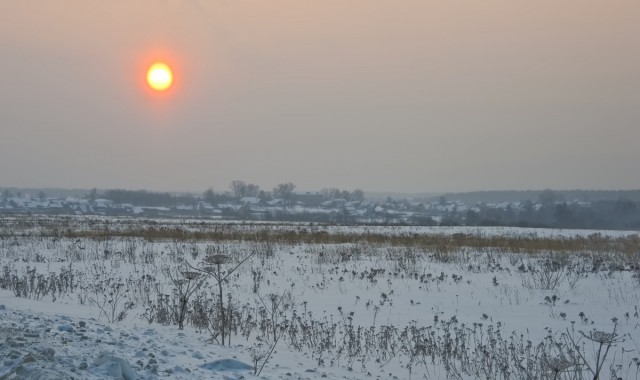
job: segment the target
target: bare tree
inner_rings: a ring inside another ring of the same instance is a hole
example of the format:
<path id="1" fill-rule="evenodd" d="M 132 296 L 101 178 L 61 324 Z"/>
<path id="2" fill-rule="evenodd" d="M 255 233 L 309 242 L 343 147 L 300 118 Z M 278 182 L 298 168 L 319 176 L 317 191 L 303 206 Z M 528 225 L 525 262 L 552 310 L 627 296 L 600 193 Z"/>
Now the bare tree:
<path id="1" fill-rule="evenodd" d="M 322 194 L 324 199 L 329 200 L 335 199 L 335 198 L 339 197 L 340 191 L 340 189 L 336 188 L 323 188 L 321 191 Z"/>
<path id="2" fill-rule="evenodd" d="M 546 189 L 539 194 L 539 202 L 545 205 L 550 205 L 554 203 L 558 200 L 558 196 L 557 195 L 553 190 L 549 189 Z"/>
<path id="3" fill-rule="evenodd" d="M 246 196 L 247 188 L 247 184 L 243 181 L 239 180 L 235 180 L 231 182 L 230 187 L 233 197 L 234 197 L 239 199 Z"/>
<path id="4" fill-rule="evenodd" d="M 248 184 L 247 183 L 246 188 L 245 196 L 252 197 L 258 197 L 260 192 L 260 186 L 255 184 Z"/>
<path id="5" fill-rule="evenodd" d="M 352 196 L 355 201 L 363 201 L 364 199 L 364 191 L 361 189 L 356 189 L 352 192 Z"/>
<path id="6" fill-rule="evenodd" d="M 212 188 L 208 188 L 203 194 L 203 197 L 204 201 L 211 203 L 215 202 L 216 197 L 214 192 Z"/>
<path id="7" fill-rule="evenodd" d="M 5 201 L 6 200 L 9 198 L 13 197 L 13 195 L 11 191 L 7 189 L 5 189 L 2 193 L 2 197 Z"/>
<path id="8" fill-rule="evenodd" d="M 89 195 L 89 199 L 92 201 L 95 201 L 97 198 L 97 188 L 93 188 L 90 193 Z"/>
<path id="9" fill-rule="evenodd" d="M 273 190 L 274 197 L 279 198 L 281 198 L 287 200 L 291 200 L 291 198 L 293 194 L 293 192 L 296 187 L 296 185 L 290 182 L 286 183 L 278 184 Z"/>

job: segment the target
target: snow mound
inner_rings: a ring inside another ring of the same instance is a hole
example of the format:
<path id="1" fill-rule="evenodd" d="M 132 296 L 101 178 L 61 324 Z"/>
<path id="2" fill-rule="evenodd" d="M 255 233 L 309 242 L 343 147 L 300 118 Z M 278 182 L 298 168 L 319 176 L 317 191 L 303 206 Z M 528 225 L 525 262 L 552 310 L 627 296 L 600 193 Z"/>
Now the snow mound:
<path id="1" fill-rule="evenodd" d="M 101 353 L 94 363 L 95 368 L 91 371 L 95 374 L 106 375 L 117 379 L 128 380 L 134 380 L 139 379 L 135 371 L 134 371 L 126 360 L 112 355 L 108 353 Z"/>
<path id="2" fill-rule="evenodd" d="M 55 370 L 40 368 L 35 363 L 30 365 L 21 365 L 17 367 L 12 379 L 19 379 L 42 380 L 57 380 L 68 377 L 68 375 Z"/>
<path id="3" fill-rule="evenodd" d="M 138 326 L 135 320 L 109 326 L 91 317 L 92 309 L 84 306 L 71 309 L 68 305 L 14 297 L 13 292 L 0 290 L 0 380 L 60 380 L 64 379 L 103 380 L 156 380 L 160 379 L 183 380 L 251 380 L 266 379 L 351 380 L 369 378 L 354 372 L 339 371 L 339 376 L 333 368 L 328 374 L 304 372 L 303 368 L 313 364 L 307 357 L 288 351 L 283 358 L 266 364 L 263 375 L 259 377 L 253 376 L 253 367 L 242 360 L 250 357 L 250 352 L 244 346 L 213 346 L 206 335 L 187 330 L 183 331 L 172 326 L 146 325 Z M 74 311 L 72 316 L 63 315 L 67 310 Z M 217 360 L 211 358 L 230 358 Z"/>

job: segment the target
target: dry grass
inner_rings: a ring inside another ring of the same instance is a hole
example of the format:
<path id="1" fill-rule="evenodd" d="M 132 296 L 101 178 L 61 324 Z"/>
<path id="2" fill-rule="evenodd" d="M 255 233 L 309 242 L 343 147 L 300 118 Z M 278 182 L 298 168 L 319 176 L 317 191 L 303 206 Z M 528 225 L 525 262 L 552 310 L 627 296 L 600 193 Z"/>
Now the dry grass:
<path id="1" fill-rule="evenodd" d="M 140 238 L 149 241 L 203 241 L 212 242 L 247 241 L 276 244 L 353 244 L 418 248 L 441 254 L 454 254 L 462 249 L 480 251 L 525 253 L 532 254 L 554 252 L 554 254 L 569 253 L 578 253 L 621 254 L 640 264 L 640 236 L 612 237 L 596 234 L 585 237 L 578 236 L 558 238 L 519 236 L 481 236 L 474 234 L 414 234 L 392 235 L 380 233 L 329 233 L 325 231 L 294 224 L 285 224 L 273 225 L 237 223 L 213 224 L 185 221 L 183 225 L 176 221 L 166 222 L 150 220 L 124 219 L 117 220 L 67 217 L 31 217 L 0 220 L 0 238 L 23 236 L 48 238 L 52 237 L 77 239 L 84 238 L 100 239 L 123 238 Z"/>
<path id="2" fill-rule="evenodd" d="M 380 245 L 421 248 L 430 251 L 437 251 L 443 253 L 454 253 L 464 248 L 481 251 L 528 253 L 533 254 L 542 252 L 567 253 L 583 252 L 598 253 L 609 253 L 613 252 L 634 257 L 640 255 L 640 239 L 636 236 L 613 238 L 600 236 L 563 238 L 541 238 L 498 236 L 479 236 L 470 234 L 393 236 L 382 234 L 353 234 L 318 232 L 288 231 L 271 231 L 266 228 L 251 232 L 236 230 L 193 231 L 177 228 L 151 228 L 131 228 L 123 230 L 108 230 L 79 231 L 67 230 L 58 233 L 58 237 L 75 238 L 91 238 L 100 239 L 117 237 L 130 238 L 140 238 L 150 241 L 172 240 L 177 241 L 207 241 L 211 242 L 234 241 L 250 241 L 262 243 L 297 244 L 355 244 Z"/>

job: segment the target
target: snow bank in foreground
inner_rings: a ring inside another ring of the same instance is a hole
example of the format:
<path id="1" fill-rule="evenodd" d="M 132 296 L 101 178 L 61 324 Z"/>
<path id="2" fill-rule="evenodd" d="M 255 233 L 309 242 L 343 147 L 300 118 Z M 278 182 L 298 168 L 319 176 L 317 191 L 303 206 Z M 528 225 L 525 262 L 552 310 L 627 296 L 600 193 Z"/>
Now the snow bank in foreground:
<path id="1" fill-rule="evenodd" d="M 297 357 L 289 355 L 291 361 L 270 362 L 260 377 L 253 376 L 253 366 L 248 363 L 250 356 L 242 346 L 222 347 L 207 343 L 203 336 L 162 326 L 108 325 L 90 318 L 73 317 L 47 312 L 35 312 L 16 305 L 16 299 L 10 300 L 0 296 L 1 301 L 9 301 L 10 306 L 0 305 L 0 369 L 0 379 L 35 379 L 40 380 L 79 379 L 121 379 L 125 380 L 166 378 L 177 379 L 222 379 L 226 380 L 277 379 L 354 378 L 352 374 L 335 375 L 300 365 Z M 55 305 L 25 299 L 27 305 L 42 308 Z"/>

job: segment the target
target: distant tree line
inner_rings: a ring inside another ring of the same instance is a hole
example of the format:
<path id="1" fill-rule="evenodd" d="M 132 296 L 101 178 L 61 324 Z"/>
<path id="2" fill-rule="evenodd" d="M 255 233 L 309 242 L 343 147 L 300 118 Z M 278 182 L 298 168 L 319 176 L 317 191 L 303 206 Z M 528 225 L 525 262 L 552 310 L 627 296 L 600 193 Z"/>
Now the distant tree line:
<path id="1" fill-rule="evenodd" d="M 90 193 L 86 194 L 85 198 L 92 200 L 99 198 L 107 199 L 120 204 L 126 203 L 143 206 L 156 207 L 163 206 L 167 207 L 188 204 L 194 204 L 201 200 L 213 204 L 241 200 L 239 199 L 254 197 L 262 200 L 281 199 L 287 204 L 294 202 L 296 185 L 290 181 L 276 185 L 271 191 L 264 190 L 258 185 L 240 180 L 234 180 L 229 184 L 228 191 L 217 192 L 210 188 L 204 191 L 201 197 L 191 194 L 174 194 L 166 192 L 153 192 L 145 190 L 135 190 L 111 189 L 100 192 L 93 188 Z M 319 193 L 323 200 L 342 199 L 360 201 L 364 200 L 364 192 L 361 188 L 350 191 L 337 188 L 324 188 Z"/>
<path id="2" fill-rule="evenodd" d="M 398 219 L 395 213 L 374 213 L 371 204 L 367 205 L 370 218 L 378 223 L 394 224 L 496 226 L 608 229 L 640 229 L 640 191 L 561 191 L 544 190 L 525 192 L 486 192 L 466 193 L 496 201 L 478 203 L 471 207 L 457 208 L 460 200 L 468 205 L 473 204 L 458 194 L 447 194 L 431 199 L 431 202 L 446 206 L 448 211 L 436 213 L 418 209 L 407 200 L 388 199 L 381 203 L 383 210 L 413 210 L 414 215 L 409 219 Z M 361 188 L 350 191 L 337 188 L 324 188 L 318 192 L 296 192 L 296 184 L 289 182 L 280 183 L 270 190 L 264 190 L 258 185 L 239 180 L 230 183 L 226 191 L 216 192 L 211 187 L 200 195 L 192 194 L 117 189 L 101 190 L 93 189 L 84 193 L 83 197 L 92 201 L 102 198 L 121 204 L 149 207 L 197 206 L 201 201 L 214 205 L 241 201 L 245 205 L 240 208 L 221 208 L 223 216 L 244 219 L 254 219 L 250 205 L 257 201 L 248 198 L 258 198 L 262 201 L 280 200 L 272 204 L 282 206 L 277 210 L 272 210 L 264 217 L 273 220 L 350 223 L 360 222 L 355 216 L 350 214 L 344 206 L 346 201 L 364 201 L 364 192 Z M 293 213 L 288 209 L 300 200 L 306 205 L 317 205 L 325 201 L 335 201 L 332 205 L 342 211 L 330 213 Z M 0 201 L 6 201 L 14 196 L 22 197 L 20 189 L 5 188 L 0 190 Z M 48 189 L 37 190 L 37 199 L 46 200 Z M 513 198 L 526 195 L 532 199 Z M 614 199 L 607 199 L 616 195 L 624 195 Z M 506 198 L 493 198 L 499 195 Z"/>
<path id="3" fill-rule="evenodd" d="M 264 190 L 258 185 L 239 180 L 233 180 L 229 186 L 229 192 L 217 193 L 211 188 L 207 190 L 203 193 L 203 200 L 213 202 L 223 200 L 241 199 L 247 197 L 254 197 L 264 199 L 275 199 L 292 200 L 297 186 L 291 182 L 282 183 L 277 185 L 270 191 Z M 361 189 L 356 189 L 352 191 L 344 190 L 337 188 L 323 188 L 319 193 L 324 200 L 340 199 L 361 201 L 364 200 L 364 191 Z"/>
<path id="4" fill-rule="evenodd" d="M 198 202 L 195 196 L 190 194 L 173 194 L 166 192 L 153 192 L 145 190 L 135 190 L 109 189 L 100 194 L 91 193 L 87 198 L 95 198 L 97 197 L 107 199 L 120 204 L 130 204 L 138 206 L 157 207 L 163 206 L 167 207 L 179 205 L 192 205 Z"/>
<path id="5" fill-rule="evenodd" d="M 525 201 L 522 207 L 517 210 L 509 208 L 482 208 L 478 211 L 470 210 L 461 213 L 453 212 L 447 214 L 441 221 L 442 225 L 504 226 L 535 227 L 590 229 L 640 229 L 640 203 L 627 199 L 620 199 L 615 201 L 607 200 L 592 202 L 587 205 L 582 205 L 577 203 L 557 202 L 550 202 L 544 203 L 536 210 L 532 201 Z"/>
<path id="6" fill-rule="evenodd" d="M 537 201 L 542 197 L 552 195 L 558 201 L 565 201 L 569 202 L 577 200 L 586 202 L 601 201 L 615 201 L 621 199 L 625 199 L 637 202 L 640 202 L 640 190 L 554 190 L 547 189 L 543 190 L 505 191 L 482 191 L 455 193 L 447 193 L 440 195 L 447 199 L 452 200 L 458 200 L 465 203 L 470 204 L 481 202 L 514 202 L 528 200 Z M 426 198 L 427 201 L 437 201 L 441 196 L 434 196 L 436 197 Z"/>

